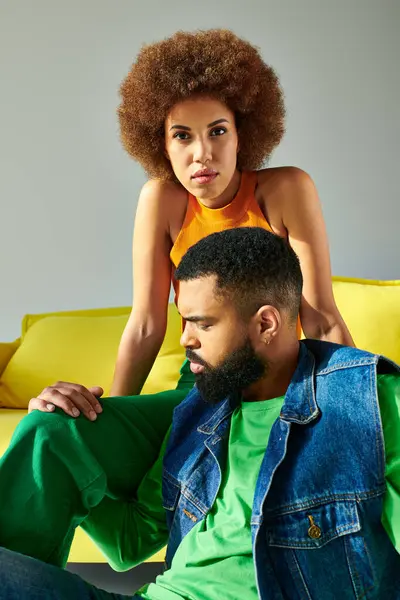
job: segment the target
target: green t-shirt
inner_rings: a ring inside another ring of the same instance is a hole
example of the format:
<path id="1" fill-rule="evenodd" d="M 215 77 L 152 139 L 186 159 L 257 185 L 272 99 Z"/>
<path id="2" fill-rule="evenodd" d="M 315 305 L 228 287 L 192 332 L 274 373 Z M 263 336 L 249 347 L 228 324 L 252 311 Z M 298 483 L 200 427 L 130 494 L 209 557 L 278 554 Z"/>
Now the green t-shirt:
<path id="1" fill-rule="evenodd" d="M 218 495 L 210 513 L 184 537 L 175 555 L 170 569 L 157 578 L 157 583 L 149 585 L 145 593 L 141 592 L 143 598 L 154 600 L 176 600 L 180 599 L 212 600 L 216 599 L 233 600 L 243 597 L 249 600 L 257 597 L 254 567 L 252 556 L 252 545 L 250 525 L 254 492 L 259 471 L 273 423 L 279 415 L 283 402 L 283 398 L 258 402 L 245 402 L 233 412 L 230 431 L 227 463 Z"/>
<path id="2" fill-rule="evenodd" d="M 226 600 L 235 600 L 239 598 L 258 599 L 253 561 L 250 523 L 255 486 L 273 423 L 278 418 L 284 397 L 258 402 L 244 402 L 233 413 L 229 439 L 227 463 L 217 498 L 209 514 L 185 536 L 179 546 L 172 562 L 171 568 L 157 578 L 156 583 L 147 585 L 138 592 L 144 600 L 218 600 L 222 597 Z M 382 521 L 394 546 L 400 553 L 400 375 L 378 375 L 378 391 L 385 441 L 387 490 L 384 501 Z M 155 503 L 160 507 L 162 458 L 163 453 L 139 489 L 139 493 L 144 499 L 150 483 L 153 493 L 151 513 L 155 513 Z M 160 491 L 154 498 L 154 483 L 157 478 Z"/>

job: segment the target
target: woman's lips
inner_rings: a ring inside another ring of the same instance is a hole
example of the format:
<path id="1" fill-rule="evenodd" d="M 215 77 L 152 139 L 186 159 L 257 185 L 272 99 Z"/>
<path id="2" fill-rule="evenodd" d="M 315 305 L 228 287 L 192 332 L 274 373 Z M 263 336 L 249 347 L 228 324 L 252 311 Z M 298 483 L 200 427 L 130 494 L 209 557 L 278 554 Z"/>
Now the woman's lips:
<path id="1" fill-rule="evenodd" d="M 218 175 L 219 174 L 215 171 L 210 169 L 205 169 L 195 173 L 192 177 L 192 180 L 200 184 L 207 184 L 212 182 Z"/>
<path id="2" fill-rule="evenodd" d="M 216 172 L 215 174 L 205 175 L 197 176 L 193 178 L 193 181 L 202 185 L 212 183 L 210 182 L 214 181 L 217 176 Z"/>
<path id="3" fill-rule="evenodd" d="M 197 374 L 201 373 L 204 369 L 204 366 L 200 364 L 194 362 L 190 362 L 190 368 L 192 372 L 192 373 Z"/>

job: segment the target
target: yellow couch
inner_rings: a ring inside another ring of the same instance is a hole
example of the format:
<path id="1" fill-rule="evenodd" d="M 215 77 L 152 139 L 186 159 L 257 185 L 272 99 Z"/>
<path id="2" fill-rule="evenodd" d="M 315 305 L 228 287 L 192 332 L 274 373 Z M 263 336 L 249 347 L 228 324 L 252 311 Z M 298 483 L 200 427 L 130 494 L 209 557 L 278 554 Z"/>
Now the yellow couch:
<path id="1" fill-rule="evenodd" d="M 23 318 L 21 337 L 13 343 L 0 343 L 0 456 L 6 449 L 13 431 L 21 418 L 25 415 L 28 402 L 46 386 L 58 380 L 79 382 L 87 386 L 100 385 L 104 388 L 106 397 L 110 388 L 118 344 L 129 314 L 130 308 L 112 308 L 34 315 L 28 315 Z M 339 278 L 333 278 L 333 285 L 336 301 L 358 347 L 383 354 L 400 364 L 400 281 L 375 281 Z M 179 345 L 180 331 L 180 318 L 173 304 L 169 308 L 167 333 L 162 347 L 144 388 L 143 393 L 152 393 L 175 388 L 184 353 Z M 105 562 L 104 557 L 84 532 L 79 527 L 73 543 L 70 558 L 70 562 Z M 160 553 L 150 560 L 163 560 Z"/>

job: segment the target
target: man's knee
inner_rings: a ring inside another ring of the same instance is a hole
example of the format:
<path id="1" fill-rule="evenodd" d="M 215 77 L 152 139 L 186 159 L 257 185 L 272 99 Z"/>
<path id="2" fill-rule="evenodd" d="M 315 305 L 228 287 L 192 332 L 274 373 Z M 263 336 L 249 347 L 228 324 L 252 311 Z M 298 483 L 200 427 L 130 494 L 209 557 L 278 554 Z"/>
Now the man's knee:
<path id="1" fill-rule="evenodd" d="M 56 409 L 56 412 L 51 413 L 47 413 L 35 410 L 30 413 L 21 420 L 17 426 L 11 439 L 10 447 L 23 444 L 25 446 L 33 446 L 37 441 L 50 440 L 56 445 L 61 438 L 65 438 L 64 431 L 71 429 L 73 419 Z"/>

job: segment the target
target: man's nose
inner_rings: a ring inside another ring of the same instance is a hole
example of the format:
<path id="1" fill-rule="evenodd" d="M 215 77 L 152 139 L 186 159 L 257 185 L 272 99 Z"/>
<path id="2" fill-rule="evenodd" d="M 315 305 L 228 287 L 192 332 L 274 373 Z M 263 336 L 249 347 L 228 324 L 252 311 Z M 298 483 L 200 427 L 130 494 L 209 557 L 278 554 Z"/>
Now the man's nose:
<path id="1" fill-rule="evenodd" d="M 183 332 L 180 339 L 180 343 L 184 348 L 188 348 L 195 349 L 201 347 L 198 339 L 194 332 L 193 328 L 190 324 L 186 322 Z"/>

